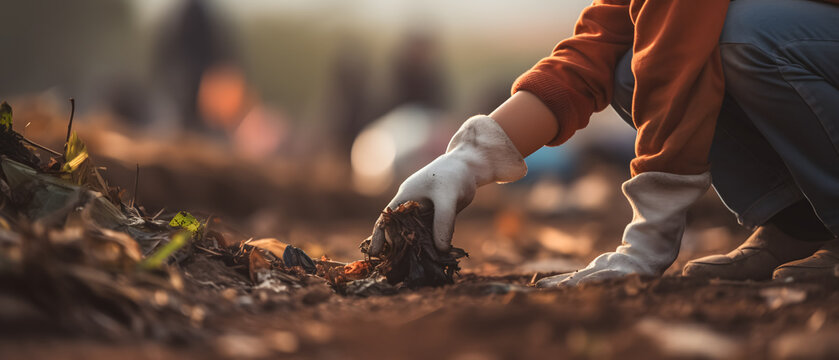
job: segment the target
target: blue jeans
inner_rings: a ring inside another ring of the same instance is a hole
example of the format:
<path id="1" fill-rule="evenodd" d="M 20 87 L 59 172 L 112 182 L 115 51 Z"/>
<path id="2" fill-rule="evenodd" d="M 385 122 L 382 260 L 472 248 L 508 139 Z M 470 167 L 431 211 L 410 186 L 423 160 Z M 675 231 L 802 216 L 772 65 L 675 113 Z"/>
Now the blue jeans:
<path id="1" fill-rule="evenodd" d="M 719 118 L 710 154 L 711 171 L 714 187 L 722 200 L 744 226 L 752 228 L 763 224 L 780 211 L 804 199 L 811 205 L 819 219 L 833 235 L 839 235 L 839 6 L 808 0 L 736 0 L 731 3 L 720 41 L 720 48 L 726 82 L 726 95 Z M 634 78 L 630 68 L 631 51 L 617 65 L 612 106 L 624 120 L 631 124 L 631 109 Z"/>

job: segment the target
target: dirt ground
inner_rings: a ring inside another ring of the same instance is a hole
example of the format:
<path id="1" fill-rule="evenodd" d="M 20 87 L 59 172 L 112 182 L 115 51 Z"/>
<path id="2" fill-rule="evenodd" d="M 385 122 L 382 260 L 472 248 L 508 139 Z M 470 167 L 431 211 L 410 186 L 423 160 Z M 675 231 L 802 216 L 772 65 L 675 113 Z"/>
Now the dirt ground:
<path id="1" fill-rule="evenodd" d="M 474 205 L 460 216 L 454 242 L 471 253 L 454 284 L 437 288 L 401 289 L 392 295 L 350 296 L 337 294 L 328 284 L 313 278 L 281 290 L 256 288 L 248 276 L 208 254 L 197 252 L 174 267 L 183 277 L 184 291 L 153 297 L 162 308 L 180 300 L 189 305 L 191 322 L 184 328 L 161 327 L 141 335 L 90 334 L 59 326 L 32 306 L 0 293 L 0 359 L 252 359 L 273 358 L 306 359 L 418 359 L 629 358 L 839 358 L 839 277 L 797 283 L 733 282 L 679 277 L 681 266 L 691 258 L 729 250 L 747 237 L 711 192 L 693 208 L 679 259 L 660 280 L 635 277 L 572 288 L 538 290 L 528 285 L 543 277 L 580 267 L 600 253 L 615 248 L 629 213 L 618 192 L 608 193 L 600 206 L 548 215 L 532 213 L 512 200 L 525 196 L 527 187 L 505 190 L 483 189 Z M 258 166 L 217 156 L 210 149 L 163 158 L 172 148 L 137 142 L 113 154 L 113 136 L 80 130 L 97 162 L 106 165 L 112 181 L 130 184 L 133 180 L 133 161 L 143 162 L 138 200 L 151 209 L 194 209 L 230 220 L 252 236 L 273 236 L 300 247 L 315 258 L 325 254 L 336 260 L 350 261 L 362 258 L 357 245 L 367 236 L 385 198 L 363 198 L 340 186 L 341 160 L 324 158 L 310 168 L 277 162 L 272 166 Z M 590 171 L 616 190 L 621 180 L 612 169 L 596 168 Z M 316 184 L 307 181 L 306 174 L 332 171 L 336 174 Z"/>
<path id="2" fill-rule="evenodd" d="M 225 310 L 207 317 L 198 338 L 171 343 L 140 339 L 109 341 L 63 333 L 24 332 L 4 333 L 0 354 L 5 359 L 59 358 L 74 359 L 109 358 L 141 359 L 220 358 L 364 359 L 369 358 L 413 359 L 626 358 L 830 358 L 836 355 L 839 330 L 836 320 L 839 313 L 839 280 L 789 285 L 702 281 L 670 276 L 655 280 L 634 278 L 578 288 L 536 291 L 525 286 L 530 276 L 481 276 L 465 273 L 455 285 L 366 298 L 347 298 L 332 294 L 326 289 L 310 290 L 301 295 L 262 300 L 237 298 L 225 306 Z"/>

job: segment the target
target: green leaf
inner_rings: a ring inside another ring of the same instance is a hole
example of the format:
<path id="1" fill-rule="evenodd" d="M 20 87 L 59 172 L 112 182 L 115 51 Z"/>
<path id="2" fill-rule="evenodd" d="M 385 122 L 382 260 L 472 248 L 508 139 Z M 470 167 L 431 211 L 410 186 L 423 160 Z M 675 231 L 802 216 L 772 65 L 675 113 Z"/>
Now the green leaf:
<path id="1" fill-rule="evenodd" d="M 12 118 L 12 108 L 8 103 L 4 101 L 0 106 L 0 126 L 2 129 L 2 131 L 8 131 L 12 130 L 13 121 Z"/>
<path id="2" fill-rule="evenodd" d="M 188 231 L 191 235 L 195 236 L 198 231 L 202 228 L 202 224 L 192 215 L 185 211 L 181 211 L 170 221 L 169 225 L 176 228 L 181 228 Z"/>
<path id="3" fill-rule="evenodd" d="M 178 250 L 187 244 L 190 237 L 190 233 L 186 231 L 182 231 L 175 234 L 169 242 L 161 247 L 156 251 L 138 264 L 139 268 L 146 270 L 152 270 L 161 268 L 167 259 Z"/>

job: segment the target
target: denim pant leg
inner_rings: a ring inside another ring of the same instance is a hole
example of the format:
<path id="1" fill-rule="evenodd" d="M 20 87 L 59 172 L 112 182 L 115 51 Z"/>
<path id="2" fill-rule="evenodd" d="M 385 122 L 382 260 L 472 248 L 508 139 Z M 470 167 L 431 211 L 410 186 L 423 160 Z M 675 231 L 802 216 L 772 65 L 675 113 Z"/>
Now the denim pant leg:
<path id="1" fill-rule="evenodd" d="M 751 228 L 761 225 L 777 212 L 801 199 L 802 195 L 793 181 L 791 176 L 779 156 L 753 125 L 743 111 L 730 97 L 726 96 L 719 117 L 709 157 L 710 157 L 713 186 L 726 206 L 735 214 L 742 225 Z M 625 122 L 634 127 L 631 114 L 631 107 L 634 88 L 634 78 L 630 66 L 632 55 L 631 51 L 625 55 L 616 68 L 614 92 L 612 106 Z"/>
<path id="2" fill-rule="evenodd" d="M 839 234 L 839 19 L 839 6 L 813 1 L 791 0 L 738 0 L 731 3 L 721 39 L 721 52 L 726 80 L 727 96 L 735 102 L 757 130 L 781 159 L 798 190 L 806 197 L 825 226 L 835 234 Z M 760 215 L 773 214 L 782 209 L 782 201 L 767 201 L 750 205 L 754 215 L 739 212 L 745 224 L 759 224 L 769 218 Z M 723 154 L 711 154 L 711 161 L 717 161 Z M 729 204 L 725 190 L 719 195 Z"/>

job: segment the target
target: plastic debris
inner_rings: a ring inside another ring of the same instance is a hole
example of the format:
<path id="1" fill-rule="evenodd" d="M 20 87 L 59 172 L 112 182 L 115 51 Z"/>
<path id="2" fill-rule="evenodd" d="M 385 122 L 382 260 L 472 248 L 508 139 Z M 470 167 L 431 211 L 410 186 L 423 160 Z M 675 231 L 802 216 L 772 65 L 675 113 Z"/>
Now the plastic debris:
<path id="1" fill-rule="evenodd" d="M 90 172 L 89 167 L 89 155 L 85 145 L 74 131 L 70 136 L 66 146 L 65 156 L 66 161 L 61 168 L 61 177 L 77 185 L 81 185 L 86 182 Z"/>
<path id="2" fill-rule="evenodd" d="M 181 211 L 176 214 L 169 223 L 170 227 L 181 228 L 188 231 L 194 236 L 202 227 L 201 223 L 191 214 L 185 211 Z"/>
<path id="3" fill-rule="evenodd" d="M 282 261 L 282 266 L 287 268 L 301 267 L 306 273 L 313 274 L 317 270 L 314 262 L 305 252 L 293 246 L 282 242 L 274 238 L 266 238 L 247 242 L 248 245 L 271 252 L 276 257 Z"/>

